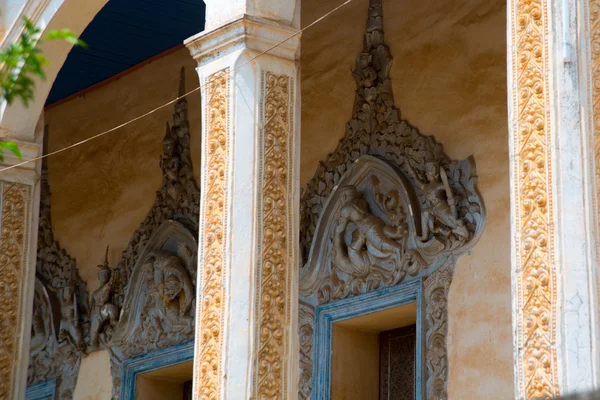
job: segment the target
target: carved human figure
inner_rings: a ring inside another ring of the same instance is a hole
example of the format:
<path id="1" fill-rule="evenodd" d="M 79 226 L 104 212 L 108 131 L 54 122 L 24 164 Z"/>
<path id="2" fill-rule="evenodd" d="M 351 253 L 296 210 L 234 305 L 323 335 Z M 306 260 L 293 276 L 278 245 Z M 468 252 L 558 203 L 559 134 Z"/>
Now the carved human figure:
<path id="1" fill-rule="evenodd" d="M 402 227 L 396 227 L 388 225 L 380 218 L 369 213 L 368 204 L 356 187 L 349 185 L 341 188 L 343 204 L 335 231 L 334 245 L 335 251 L 333 263 L 345 273 L 359 277 L 366 276 L 372 268 L 371 256 L 377 259 L 387 259 L 393 256 L 400 256 L 404 250 L 402 242 L 397 240 L 402 238 L 404 233 Z M 345 234 L 350 223 L 356 227 L 352 235 L 351 243 L 346 247 Z"/>
<path id="2" fill-rule="evenodd" d="M 100 334 L 107 323 L 114 327 L 118 319 L 118 307 L 110 302 L 114 289 L 116 276 L 108 265 L 107 255 L 106 254 L 104 265 L 98 265 L 99 269 L 98 276 L 100 283 L 100 287 L 93 292 L 92 297 L 91 333 L 91 344 L 92 348 L 97 348 Z"/>
<path id="3" fill-rule="evenodd" d="M 178 256 L 165 252 L 159 251 L 148 254 L 144 267 L 151 297 L 154 299 L 157 309 L 173 324 L 188 323 L 192 318 L 187 314 L 192 304 L 194 289 L 188 274 L 181 262 Z"/>
<path id="4" fill-rule="evenodd" d="M 438 163 L 432 162 L 425 163 L 426 182 L 419 179 L 410 166 L 407 161 L 405 164 L 409 173 L 416 183 L 419 188 L 423 191 L 425 199 L 422 212 L 422 230 L 421 241 L 428 241 L 430 233 L 440 233 L 447 235 L 451 232 L 464 239 L 468 239 L 469 233 L 464 222 L 457 214 L 455 198 L 448 182 L 448 178 L 444 168 L 440 168 Z M 449 230 L 440 225 L 439 223 L 450 229 Z"/>
<path id="5" fill-rule="evenodd" d="M 83 336 L 81 330 L 81 328 L 79 324 L 76 297 L 75 298 L 74 288 L 70 286 L 64 287 L 62 292 L 61 315 L 60 326 L 58 338 L 58 342 L 69 341 L 78 349 L 82 350 L 84 346 Z"/>
<path id="6" fill-rule="evenodd" d="M 179 159 L 176 154 L 176 148 L 177 144 L 170 134 L 170 129 L 167 123 L 167 133 L 163 140 L 163 150 L 164 156 L 161 156 L 160 166 L 163 172 L 163 176 L 167 179 L 172 182 L 178 181 L 179 177 Z"/>

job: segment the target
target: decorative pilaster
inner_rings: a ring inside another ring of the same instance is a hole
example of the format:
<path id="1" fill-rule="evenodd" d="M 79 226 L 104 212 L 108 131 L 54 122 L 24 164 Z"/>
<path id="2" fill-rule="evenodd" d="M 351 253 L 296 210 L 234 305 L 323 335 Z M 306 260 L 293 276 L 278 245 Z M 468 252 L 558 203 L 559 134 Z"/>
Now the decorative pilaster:
<path id="1" fill-rule="evenodd" d="M 515 379 L 516 399 L 545 398 L 590 390 L 597 385 L 598 358 L 597 354 L 598 328 L 597 280 L 594 262 L 596 252 L 593 223 L 598 217 L 593 215 L 594 203 L 590 194 L 593 180 L 590 143 L 588 139 L 588 116 L 582 113 L 587 107 L 585 82 L 589 80 L 581 71 L 586 71 L 586 45 L 577 41 L 579 24 L 587 25 L 586 7 L 575 0 L 513 0 L 509 3 L 510 39 L 508 44 L 509 72 L 510 154 L 511 158 L 513 317 L 515 352 Z M 598 11 L 592 4 L 591 22 L 594 27 Z M 596 98 L 592 103 L 594 108 L 598 107 Z M 592 54 L 598 50 L 591 46 Z"/>
<path id="2" fill-rule="evenodd" d="M 227 222 L 227 190 L 229 147 L 228 129 L 229 125 L 229 69 L 225 68 L 201 81 L 206 86 L 205 91 L 208 100 L 205 106 L 204 119 L 206 125 L 203 151 L 203 173 L 202 184 L 199 259 L 201 263 L 199 270 L 200 281 L 198 298 L 196 344 L 194 382 L 198 382 L 195 391 L 195 398 L 210 398 L 219 392 L 222 386 L 223 367 L 222 356 L 224 342 L 225 300 L 227 293 L 225 263 L 225 238 Z"/>
<path id="3" fill-rule="evenodd" d="M 590 51 L 588 67 L 588 73 L 590 76 L 588 83 L 591 94 L 591 103 L 589 120 L 592 122 L 590 127 L 592 131 L 590 145 L 592 147 L 593 155 L 591 162 L 594 173 L 595 188 L 592 192 L 592 196 L 594 203 L 592 215 L 595 219 L 593 228 L 595 241 L 596 253 L 596 266 L 600 261 L 600 0 L 588 0 L 589 2 L 587 10 L 589 14 L 589 32 L 590 42 L 587 47 Z M 597 296 L 600 303 L 600 287 Z M 600 268 L 597 268 L 598 274 L 600 277 Z"/>
<path id="4" fill-rule="evenodd" d="M 204 114 L 199 267 L 200 284 L 198 298 L 195 369 L 195 398 L 269 398 L 290 399 L 297 396 L 297 339 L 297 245 L 299 190 L 297 149 L 299 145 L 296 53 L 299 43 L 299 36 L 288 39 L 298 31 L 293 28 L 253 16 L 247 16 L 189 39 L 186 44 L 198 62 Z"/>
<path id="5" fill-rule="evenodd" d="M 35 162 L 23 168 L 14 169 L 0 174 L 0 274 L 2 278 L 0 282 L 0 399 L 24 398 L 26 384 L 31 324 L 30 312 L 33 300 L 38 212 L 37 175 Z M 25 159 L 36 157 L 41 148 L 36 144 L 20 141 L 18 143 Z M 5 164 L 0 164 L 0 169 L 20 161 L 9 154 L 5 154 Z"/>
<path id="6" fill-rule="evenodd" d="M 15 182 L 0 181 L 1 204 L 2 210 L 1 216 L 0 257 L 0 276 L 2 276 L 2 284 L 0 288 L 0 398 L 13 398 L 19 375 L 16 367 L 22 351 L 19 344 L 26 340 L 19 328 L 22 322 L 25 311 L 24 302 L 26 293 L 23 293 L 27 276 L 27 255 L 30 244 L 28 234 L 30 221 L 32 186 Z"/>
<path id="7" fill-rule="evenodd" d="M 284 398 L 289 384 L 288 380 L 289 366 L 287 362 L 290 356 L 290 336 L 294 336 L 296 332 L 290 332 L 291 314 L 292 281 L 294 253 L 292 240 L 295 236 L 292 231 L 293 155 L 294 105 L 294 78 L 284 74 L 280 75 L 270 72 L 263 72 L 261 79 L 261 124 L 259 144 L 260 148 L 259 175 L 261 191 L 258 197 L 259 225 L 258 233 L 259 243 L 255 296 L 258 324 L 255 328 L 258 351 L 255 368 L 254 388 L 255 398 Z"/>
<path id="8" fill-rule="evenodd" d="M 517 390 L 517 397 L 527 399 L 553 397 L 559 394 L 557 363 L 556 328 L 557 310 L 556 266 L 554 255 L 554 241 L 553 214 L 551 149 L 548 61 L 548 0 L 511 0 L 510 5 L 512 73 L 512 110 L 511 144 L 513 192 L 513 249 L 513 275 L 516 298 L 512 299 L 515 305 L 515 327 Z"/>

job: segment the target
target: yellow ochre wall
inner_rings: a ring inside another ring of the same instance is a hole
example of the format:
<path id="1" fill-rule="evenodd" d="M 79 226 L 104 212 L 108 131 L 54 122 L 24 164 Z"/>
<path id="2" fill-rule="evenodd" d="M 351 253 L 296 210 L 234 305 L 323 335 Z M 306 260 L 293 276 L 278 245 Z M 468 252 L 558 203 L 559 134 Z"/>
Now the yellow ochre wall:
<path id="1" fill-rule="evenodd" d="M 404 118 L 427 134 L 433 134 L 453 159 L 475 155 L 480 188 L 487 209 L 487 222 L 484 234 L 471 253 L 458 261 L 449 301 L 449 399 L 505 399 L 513 397 L 510 279 L 508 151 L 505 46 L 505 3 L 497 0 L 384 0 L 385 36 L 394 57 L 392 76 L 396 100 Z M 169 106 L 129 126 L 49 159 L 49 176 L 52 193 L 52 214 L 56 238 L 77 261 L 78 266 L 91 291 L 98 287 L 96 265 L 102 262 L 106 245 L 110 245 L 109 260 L 114 267 L 129 239 L 154 202 L 154 194 L 161 182 L 159 159 L 166 121 L 170 121 L 173 107 Z M 319 161 L 335 148 L 351 115 L 355 84 L 350 72 L 361 49 L 368 4 L 368 0 L 355 0 L 334 15 L 304 32 L 302 39 L 302 121 L 301 182 L 302 186 L 312 177 Z M 112 82 L 46 111 L 45 120 L 50 129 L 49 151 L 53 151 L 102 131 L 143 113 L 177 96 L 179 68 L 185 65 L 188 90 L 199 85 L 194 63 L 187 49 L 181 49 Z M 111 383 L 106 353 L 89 356 L 82 364 L 82 376 L 97 376 L 96 380 L 80 379 L 75 399 L 109 399 Z M 194 166 L 199 169 L 200 143 L 200 100 L 197 92 L 188 98 Z M 302 22 L 306 25 L 340 3 L 336 0 L 302 0 Z"/>
<path id="2" fill-rule="evenodd" d="M 479 185 L 487 210 L 487 223 L 483 236 L 469 255 L 464 255 L 458 262 L 449 297 L 449 399 L 508 399 L 513 397 L 513 357 L 511 326 L 509 166 L 506 85 L 506 2 L 495 0 L 383 0 L 385 36 L 394 58 L 391 74 L 396 102 L 404 118 L 424 133 L 434 135 L 452 159 L 461 159 L 473 154 L 476 162 Z M 345 124 L 351 116 L 355 84 L 350 72 L 361 49 L 368 6 L 368 0 L 356 0 L 322 22 L 306 30 L 302 38 L 302 118 L 301 179 L 303 187 L 313 175 L 320 160 L 333 150 L 345 131 Z M 302 22 L 305 26 L 339 4 L 338 0 L 302 0 Z"/>
<path id="3" fill-rule="evenodd" d="M 52 215 L 55 237 L 76 261 L 81 277 L 87 282 L 90 293 L 98 287 L 96 266 L 103 261 L 106 246 L 110 245 L 109 258 L 110 266 L 115 267 L 132 234 L 139 226 L 154 203 L 155 193 L 161 185 L 162 177 L 159 163 L 166 122 L 172 123 L 173 106 L 168 106 L 155 113 L 118 130 L 73 149 L 48 158 L 49 179 L 52 195 Z M 45 110 L 45 122 L 49 128 L 49 151 L 53 151 L 94 135 L 140 115 L 177 97 L 179 84 L 180 68 L 185 65 L 187 91 L 199 86 L 196 64 L 187 49 L 183 48 L 156 60 L 116 80 L 92 90 L 79 97 Z M 90 355 L 83 361 L 80 376 L 94 376 L 96 379 L 79 379 L 75 396 L 77 400 L 109 400 L 112 385 L 107 354 Z M 188 97 L 191 142 L 191 152 L 197 177 L 200 166 L 200 95 L 196 92 Z M 90 362 L 93 355 L 98 362 Z"/>

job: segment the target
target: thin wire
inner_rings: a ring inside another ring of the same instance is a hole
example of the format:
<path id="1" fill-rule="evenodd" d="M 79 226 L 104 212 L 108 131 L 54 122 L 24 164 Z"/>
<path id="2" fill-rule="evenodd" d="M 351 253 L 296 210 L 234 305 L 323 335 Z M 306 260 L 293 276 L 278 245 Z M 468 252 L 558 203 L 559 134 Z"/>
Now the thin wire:
<path id="1" fill-rule="evenodd" d="M 141 115 L 100 133 L 60 149 L 4 168 L 0 170 L 2 172 L 61 153 L 65 151 L 81 145 L 112 132 L 148 116 L 159 110 L 168 106 L 191 94 L 196 92 L 206 87 L 212 80 L 203 84 L 178 97 Z M 308 25 L 286 38 L 231 70 L 232 72 L 250 63 L 284 43 L 299 35 L 307 29 L 313 26 L 353 1 L 354 0 L 347 0 Z"/>

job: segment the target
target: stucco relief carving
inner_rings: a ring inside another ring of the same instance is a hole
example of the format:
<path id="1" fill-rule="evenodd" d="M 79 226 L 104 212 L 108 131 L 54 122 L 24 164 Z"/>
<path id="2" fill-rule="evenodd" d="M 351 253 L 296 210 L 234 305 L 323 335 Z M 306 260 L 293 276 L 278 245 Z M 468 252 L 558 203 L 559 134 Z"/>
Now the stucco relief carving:
<path id="1" fill-rule="evenodd" d="M 91 328 L 90 349 L 97 349 L 100 343 L 104 346 L 108 345 L 115 326 L 119 318 L 119 309 L 113 302 L 114 297 L 118 295 L 117 288 L 117 284 L 119 280 L 119 273 L 111 268 L 108 261 L 108 248 L 107 246 L 104 263 L 98 265 L 98 278 L 100 285 L 92 294 L 91 299 Z"/>
<path id="2" fill-rule="evenodd" d="M 160 163 L 163 179 L 161 188 L 157 191 L 155 203 L 145 219 L 133 235 L 118 264 L 112 269 L 107 261 L 98 268 L 102 285 L 93 295 L 94 300 L 98 298 L 93 311 L 100 348 L 108 349 L 111 360 L 111 371 L 113 378 L 113 400 L 120 396 L 121 363 L 126 359 L 193 340 L 194 333 L 197 238 L 200 193 L 194 176 L 190 150 L 189 122 L 187 116 L 187 101 L 183 98 L 175 103 L 172 127 L 167 124 Z M 179 96 L 185 93 L 184 70 L 181 69 Z"/>
<path id="3" fill-rule="evenodd" d="M 86 289 L 77 272 L 74 262 L 53 238 L 50 219 L 50 202 L 45 165 L 43 170 L 36 291 L 32 330 L 29 384 L 41 383 L 57 376 L 59 385 L 59 398 L 72 398 L 80 361 L 84 352 L 105 349 L 110 353 L 113 382 L 113 399 L 119 398 L 122 360 L 194 340 L 194 334 L 197 252 L 197 233 L 199 213 L 199 190 L 194 176 L 189 147 L 190 141 L 186 99 L 181 99 L 175 105 L 172 128 L 167 125 L 160 164 L 164 179 L 153 207 L 131 239 L 118 264 L 113 268 L 108 261 L 108 249 L 103 263 L 98 266 L 99 287 L 91 294 L 91 310 L 89 310 Z M 182 68 L 179 95 L 185 94 L 184 72 Z"/>
<path id="4" fill-rule="evenodd" d="M 2 276 L 2 283 L 0 287 L 0 340 L 1 344 L 0 349 L 0 398 L 12 398 L 12 389 L 11 374 L 14 364 L 17 360 L 17 348 L 20 338 L 19 329 L 23 313 L 19 306 L 21 285 L 24 279 L 26 254 L 28 253 L 28 225 L 30 218 L 31 186 L 24 184 L 13 182 L 0 181 L 1 220 L 0 247 L 0 276 Z"/>
<path id="5" fill-rule="evenodd" d="M 293 130 L 294 118 L 292 106 L 294 81 L 291 77 L 263 71 L 262 80 L 262 106 L 261 110 L 262 122 L 260 161 L 262 167 L 260 176 L 261 188 L 258 201 L 260 212 L 259 256 L 257 268 L 257 285 L 256 290 L 258 322 L 255 334 L 258 345 L 258 354 L 255 362 L 256 374 L 254 384 L 255 398 L 286 398 L 288 372 L 284 360 L 289 357 L 290 296 L 291 252 L 292 198 L 290 189 L 291 181 Z"/>
<path id="6" fill-rule="evenodd" d="M 53 378 L 57 378 L 57 395 L 59 399 L 72 399 L 81 359 L 85 355 L 90 324 L 86 285 L 79 276 L 74 259 L 70 257 L 54 238 L 51 219 L 51 196 L 47 176 L 48 172 L 45 160 L 42 166 L 37 258 L 32 327 L 32 334 L 30 344 L 30 357 L 28 375 L 28 386 L 45 382 Z"/>
<path id="7" fill-rule="evenodd" d="M 203 152 L 204 166 L 203 192 L 204 194 L 203 213 L 201 217 L 200 262 L 203 266 L 201 280 L 203 297 L 198 308 L 199 318 L 196 336 L 195 364 L 203 367 L 195 369 L 195 398 L 220 398 L 222 371 L 223 328 L 226 296 L 225 289 L 226 273 L 224 269 L 225 263 L 224 237 L 226 228 L 227 208 L 227 187 L 229 144 L 227 139 L 229 127 L 229 69 L 224 69 L 206 78 L 205 97 L 209 100 L 205 107 L 204 123 L 206 124 L 206 147 Z"/>
<path id="8" fill-rule="evenodd" d="M 381 0 L 371 0 L 363 51 L 357 58 L 354 76 L 357 86 L 354 105 L 353 116 L 346 126 L 346 134 L 337 147 L 319 166 L 313 178 L 305 188 L 301 203 L 301 243 L 306 262 L 319 217 L 329 196 L 343 175 L 360 156 L 370 155 L 384 158 L 401 170 L 411 183 L 423 208 L 427 212 L 425 229 L 419 232 L 426 242 L 436 236 L 436 241 L 440 241 L 445 250 L 456 250 L 460 253 L 460 248 L 483 228 L 483 208 L 475 187 L 476 178 L 472 160 L 452 161 L 444 154 L 442 146 L 432 137 L 423 135 L 406 121 L 400 119 L 399 110 L 395 107 L 391 81 L 389 76 L 392 60 L 389 49 L 384 42 Z M 444 194 L 436 188 L 444 186 Z M 445 202 L 438 202 L 443 197 Z"/>
<path id="9" fill-rule="evenodd" d="M 512 26 L 512 90 L 514 94 L 512 115 L 514 123 L 511 130 L 514 159 L 513 172 L 514 201 L 515 247 L 516 264 L 513 270 L 513 279 L 516 285 L 516 356 L 518 393 L 529 399 L 555 397 L 560 393 L 557 367 L 556 330 L 557 312 L 557 290 L 554 248 L 552 178 L 550 117 L 548 65 L 549 44 L 548 27 L 549 3 L 545 0 L 512 0 L 510 7 L 510 19 Z"/>
<path id="10" fill-rule="evenodd" d="M 425 279 L 423 287 L 425 302 L 425 334 L 426 348 L 424 353 L 427 372 L 426 377 L 426 399 L 447 399 L 446 387 L 448 368 L 446 345 L 446 341 L 448 318 L 448 311 L 447 307 L 449 290 L 454 270 L 453 260 L 449 260 L 446 264 Z"/>
<path id="11" fill-rule="evenodd" d="M 346 134 L 336 149 L 319 166 L 315 175 L 306 187 L 301 200 L 301 243 L 305 259 L 300 272 L 300 399 L 311 397 L 312 362 L 313 330 L 315 308 L 322 304 L 370 292 L 414 279 L 424 279 L 425 339 L 427 398 L 446 399 L 446 346 L 447 292 L 451 281 L 455 258 L 468 250 L 478 239 L 484 227 L 485 211 L 476 187 L 477 180 L 472 159 L 452 161 L 444 153 L 442 147 L 430 136 L 425 136 L 400 118 L 393 99 L 392 86 L 389 75 L 392 59 L 383 37 L 383 20 L 381 0 L 371 0 L 363 51 L 357 58 L 354 75 L 357 85 L 353 115 L 346 127 Z"/>

